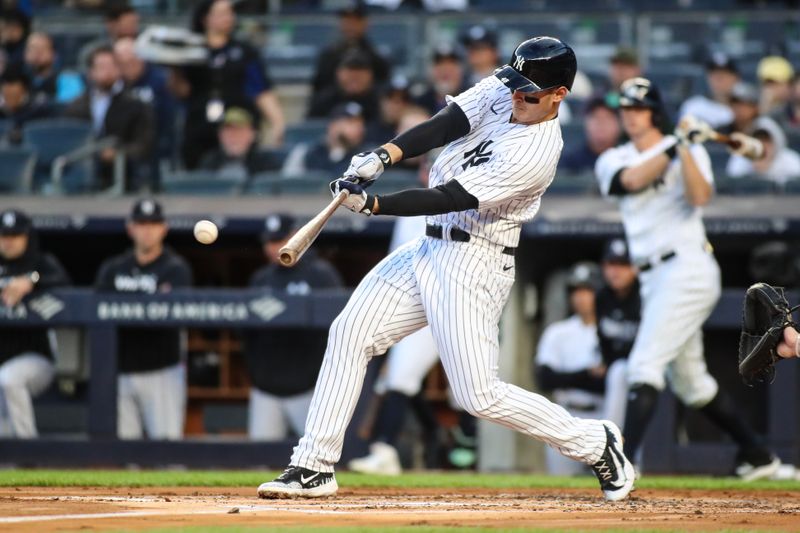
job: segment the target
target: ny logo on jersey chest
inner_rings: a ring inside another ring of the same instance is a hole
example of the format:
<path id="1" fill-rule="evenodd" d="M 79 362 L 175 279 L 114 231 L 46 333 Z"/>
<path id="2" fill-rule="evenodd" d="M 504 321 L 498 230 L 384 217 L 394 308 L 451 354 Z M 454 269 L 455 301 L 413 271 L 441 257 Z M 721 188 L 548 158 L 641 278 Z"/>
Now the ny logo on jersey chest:
<path id="1" fill-rule="evenodd" d="M 477 147 L 472 150 L 465 152 L 464 155 L 465 162 L 462 166 L 462 170 L 466 170 L 469 166 L 477 166 L 486 162 L 490 159 L 493 152 L 487 149 L 493 142 L 491 139 L 480 143 Z"/>

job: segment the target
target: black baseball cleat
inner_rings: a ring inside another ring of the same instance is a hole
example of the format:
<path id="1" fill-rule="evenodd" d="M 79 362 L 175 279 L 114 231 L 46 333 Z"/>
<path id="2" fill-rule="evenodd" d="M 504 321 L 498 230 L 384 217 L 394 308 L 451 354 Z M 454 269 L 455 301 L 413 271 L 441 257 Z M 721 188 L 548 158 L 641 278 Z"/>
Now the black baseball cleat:
<path id="1" fill-rule="evenodd" d="M 261 484 L 258 489 L 258 496 L 265 499 L 288 498 L 317 498 L 335 495 L 338 489 L 338 485 L 333 472 L 326 473 L 314 471 L 300 467 L 289 465 L 279 477 L 272 481 Z"/>
<path id="2" fill-rule="evenodd" d="M 625 456 L 622 449 L 623 440 L 619 429 L 613 422 L 603 421 L 606 433 L 607 440 L 605 449 L 600 459 L 591 467 L 599 481 L 606 500 L 611 501 L 618 501 L 626 498 L 633 488 L 635 477 L 635 471 L 633 465 Z"/>

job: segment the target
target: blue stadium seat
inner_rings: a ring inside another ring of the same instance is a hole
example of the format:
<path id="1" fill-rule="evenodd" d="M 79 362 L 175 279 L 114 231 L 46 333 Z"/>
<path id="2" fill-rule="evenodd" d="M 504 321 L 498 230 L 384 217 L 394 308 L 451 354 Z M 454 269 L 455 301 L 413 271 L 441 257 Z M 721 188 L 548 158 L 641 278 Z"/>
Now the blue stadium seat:
<path id="1" fill-rule="evenodd" d="M 776 187 L 774 183 L 770 181 L 754 177 L 730 178 L 726 176 L 721 176 L 716 179 L 715 184 L 717 192 L 721 194 L 742 195 L 774 194 L 776 191 Z"/>
<path id="2" fill-rule="evenodd" d="M 392 168 L 383 173 L 375 183 L 369 187 L 369 192 L 373 194 L 384 194 L 396 192 L 406 189 L 423 187 L 419 179 L 417 170 L 407 170 L 396 168 Z"/>
<path id="3" fill-rule="evenodd" d="M 287 126 L 285 133 L 285 144 L 289 146 L 300 143 L 313 143 L 323 138 L 326 131 L 328 121 L 323 119 L 308 119 L 299 123 Z"/>
<path id="4" fill-rule="evenodd" d="M 23 143 L 35 149 L 38 157 L 33 183 L 34 190 L 39 190 L 46 187 L 50 180 L 51 165 L 57 157 L 68 153 L 85 146 L 93 140 L 93 131 L 91 122 L 72 119 L 57 118 L 36 120 L 26 123 L 23 127 Z M 85 162 L 68 167 L 63 180 L 66 189 L 71 192 L 82 192 L 90 188 L 93 177 L 90 159 Z"/>
<path id="5" fill-rule="evenodd" d="M 0 194 L 29 193 L 31 190 L 32 179 L 36 161 L 36 151 L 27 147 L 10 147 L 0 149 L 0 182 Z"/>
<path id="6" fill-rule="evenodd" d="M 800 194 L 800 179 L 795 179 L 786 183 L 784 187 L 784 191 L 789 194 Z"/>
<path id="7" fill-rule="evenodd" d="M 572 195 L 576 196 L 589 195 L 595 195 L 599 193 L 596 180 L 593 172 L 587 172 L 578 174 L 574 174 L 559 172 L 551 183 L 546 192 L 547 195 Z"/>
<path id="8" fill-rule="evenodd" d="M 245 187 L 245 193 L 257 195 L 300 194 L 323 194 L 328 191 L 328 184 L 330 180 L 329 174 L 321 172 L 307 172 L 301 177 L 285 177 L 279 172 L 265 172 L 257 174 Z"/>
<path id="9" fill-rule="evenodd" d="M 169 173 L 162 175 L 161 183 L 162 191 L 166 194 L 174 194 L 208 196 L 233 195 L 240 192 L 244 185 L 243 181 L 219 177 L 212 171 L 187 171 L 181 172 Z"/>

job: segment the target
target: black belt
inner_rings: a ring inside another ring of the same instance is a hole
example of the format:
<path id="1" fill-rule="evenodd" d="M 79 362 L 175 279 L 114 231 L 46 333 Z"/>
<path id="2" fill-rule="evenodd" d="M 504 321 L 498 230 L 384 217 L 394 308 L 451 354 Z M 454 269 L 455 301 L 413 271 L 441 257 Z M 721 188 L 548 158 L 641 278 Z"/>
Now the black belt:
<path id="1" fill-rule="evenodd" d="M 457 242 L 469 242 L 471 239 L 471 235 L 465 231 L 455 227 L 450 227 L 450 240 Z M 438 239 L 443 239 L 443 227 L 436 225 L 426 225 L 426 236 Z M 505 247 L 501 250 L 503 254 L 514 256 L 516 252 L 516 248 L 510 247 Z"/>
<path id="2" fill-rule="evenodd" d="M 639 272 L 643 272 L 647 271 L 651 269 L 658 264 L 665 262 L 673 258 L 678 254 L 673 250 L 660 255 L 655 263 L 648 261 L 637 265 Z"/>

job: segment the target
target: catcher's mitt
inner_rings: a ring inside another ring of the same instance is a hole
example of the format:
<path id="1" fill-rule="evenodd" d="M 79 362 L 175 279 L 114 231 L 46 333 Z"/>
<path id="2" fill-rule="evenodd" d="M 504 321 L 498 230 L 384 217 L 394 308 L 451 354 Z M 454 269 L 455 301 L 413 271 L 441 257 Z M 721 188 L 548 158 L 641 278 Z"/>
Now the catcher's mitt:
<path id="1" fill-rule="evenodd" d="M 773 287 L 765 283 L 756 283 L 747 290 L 744 303 L 742 329 L 739 347 L 739 372 L 746 384 L 755 382 L 770 381 L 774 378 L 774 365 L 780 358 L 775 351 L 782 338 L 784 327 L 795 326 L 791 315 L 792 311 L 782 289 Z"/>

